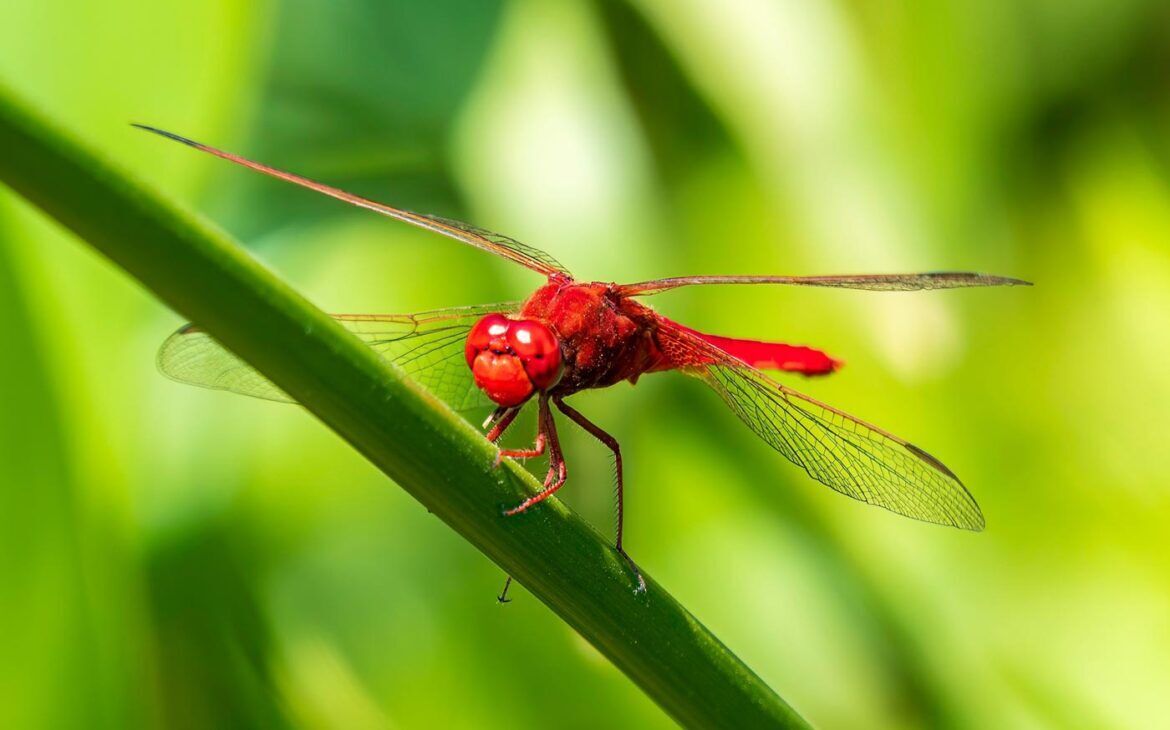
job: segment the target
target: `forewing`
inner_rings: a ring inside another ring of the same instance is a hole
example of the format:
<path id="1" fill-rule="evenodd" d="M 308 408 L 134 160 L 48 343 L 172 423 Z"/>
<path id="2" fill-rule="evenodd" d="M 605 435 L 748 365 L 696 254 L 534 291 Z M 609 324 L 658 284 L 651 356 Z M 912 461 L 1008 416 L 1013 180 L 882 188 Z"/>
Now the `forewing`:
<path id="1" fill-rule="evenodd" d="M 189 139 L 176 134 L 145 125 L 135 124 L 138 128 L 154 133 L 269 176 L 286 181 L 359 207 L 435 232 L 506 258 L 547 276 L 559 275 L 570 276 L 565 268 L 550 255 L 505 236 L 455 220 L 415 213 L 370 200 L 289 172 L 283 171 Z"/>
<path id="2" fill-rule="evenodd" d="M 681 330 L 668 328 L 659 331 L 660 343 L 669 358 L 677 358 L 681 369 L 701 378 L 717 392 L 737 416 L 774 449 L 802 468 L 814 479 L 847 496 L 919 520 L 978 531 L 986 524 L 977 503 L 957 477 L 938 460 L 902 439 L 782 385 L 758 371 Z"/>
<path id="3" fill-rule="evenodd" d="M 519 310 L 520 303 L 512 303 L 455 308 L 409 315 L 334 315 L 335 319 L 385 358 L 404 370 L 406 374 L 457 410 L 468 410 L 492 404 L 475 385 L 464 358 L 464 344 L 468 331 L 483 316 L 490 313 L 510 314 Z M 158 355 L 159 367 L 165 375 L 180 382 L 276 401 L 295 402 L 288 395 L 198 327 L 186 325 L 163 342 Z"/>
<path id="4" fill-rule="evenodd" d="M 667 278 L 617 286 L 619 292 L 628 296 L 646 296 L 686 286 L 724 284 L 771 284 L 839 288 L 872 291 L 916 291 L 974 287 L 1005 286 L 1031 286 L 1029 282 L 1013 278 L 968 272 L 928 272 L 904 274 L 873 274 L 830 276 L 696 276 Z"/>
<path id="5" fill-rule="evenodd" d="M 508 236 L 460 221 L 431 214 L 424 215 L 412 214 L 459 233 L 454 233 L 449 230 L 438 230 L 443 234 L 512 259 L 547 276 L 556 274 L 571 276 L 566 268 L 550 254 L 516 240 Z"/>

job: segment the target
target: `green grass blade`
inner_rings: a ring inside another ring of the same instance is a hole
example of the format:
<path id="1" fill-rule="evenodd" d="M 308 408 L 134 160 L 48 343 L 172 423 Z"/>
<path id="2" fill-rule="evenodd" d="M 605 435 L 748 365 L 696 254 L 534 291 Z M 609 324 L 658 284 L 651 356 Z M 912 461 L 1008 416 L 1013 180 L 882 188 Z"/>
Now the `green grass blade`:
<path id="1" fill-rule="evenodd" d="M 652 579 L 647 594 L 635 595 L 625 564 L 604 538 L 555 499 L 524 515 L 506 519 L 501 512 L 538 488 L 534 479 L 513 463 L 493 470 L 495 451 L 469 424 L 407 379 L 253 259 L 223 233 L 137 183 L 28 110 L 0 88 L 0 179 L 127 271 L 171 307 L 198 324 L 290 394 L 431 511 L 536 595 L 621 669 L 674 718 L 687 726 L 764 727 L 806 727 L 800 716 Z M 517 680 L 517 702 L 528 680 Z"/>

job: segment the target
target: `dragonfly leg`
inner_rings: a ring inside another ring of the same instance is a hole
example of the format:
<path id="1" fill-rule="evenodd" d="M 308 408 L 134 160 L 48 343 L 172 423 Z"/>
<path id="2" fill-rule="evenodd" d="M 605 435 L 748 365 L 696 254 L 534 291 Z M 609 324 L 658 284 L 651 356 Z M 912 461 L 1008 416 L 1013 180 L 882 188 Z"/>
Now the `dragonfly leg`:
<path id="1" fill-rule="evenodd" d="M 535 442 L 534 447 L 530 449 L 502 449 L 498 452 L 495 463 L 495 467 L 499 465 L 505 457 L 524 459 L 537 457 L 543 455 L 546 449 L 546 436 L 542 429 L 538 433 Z"/>
<path id="2" fill-rule="evenodd" d="M 496 443 L 503 434 L 515 419 L 519 413 L 520 408 L 507 408 L 501 407 L 496 409 L 483 425 L 484 428 L 491 426 L 490 430 L 484 435 L 490 443 Z"/>
<path id="3" fill-rule="evenodd" d="M 506 597 L 513 580 L 509 574 L 501 592 L 497 597 L 497 602 L 500 604 L 504 604 L 511 601 Z"/>
<path id="4" fill-rule="evenodd" d="M 519 414 L 520 408 L 498 408 L 485 423 L 485 427 L 491 423 L 491 430 L 486 434 L 486 438 L 493 443 L 497 442 Z M 533 449 L 500 449 L 493 466 L 497 468 L 505 457 L 526 459 L 540 456 L 545 452 L 546 444 L 546 437 L 542 426 L 538 431 Z"/>
<path id="5" fill-rule="evenodd" d="M 560 489 L 567 480 L 567 468 L 561 450 L 547 396 L 542 395 L 539 404 L 540 433 L 546 437 L 550 455 L 549 471 L 546 476 L 542 490 L 524 501 L 515 507 L 504 512 L 505 516 L 511 516 L 525 511 L 534 505 L 543 501 Z"/>
<path id="6" fill-rule="evenodd" d="M 638 592 L 645 592 L 646 584 L 640 570 L 623 548 L 624 507 L 623 470 L 620 446 L 615 438 L 590 421 L 581 413 L 557 398 L 554 402 L 558 409 L 609 448 L 614 455 L 616 478 L 615 492 L 616 496 L 616 535 L 615 546 L 618 552 L 627 562 L 637 577 L 638 585 Z"/>

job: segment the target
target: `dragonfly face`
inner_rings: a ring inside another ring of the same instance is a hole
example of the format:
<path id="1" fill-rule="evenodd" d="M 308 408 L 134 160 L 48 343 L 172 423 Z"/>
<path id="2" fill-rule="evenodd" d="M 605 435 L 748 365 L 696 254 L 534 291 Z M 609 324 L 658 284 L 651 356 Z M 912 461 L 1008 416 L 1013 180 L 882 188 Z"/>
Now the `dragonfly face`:
<path id="1" fill-rule="evenodd" d="M 559 341 L 547 327 L 534 320 L 513 320 L 501 314 L 489 314 L 481 319 L 469 332 L 465 347 L 465 357 L 475 379 L 476 385 L 494 402 L 503 407 L 514 407 L 523 404 L 536 392 L 543 392 L 556 385 L 563 372 Z"/>

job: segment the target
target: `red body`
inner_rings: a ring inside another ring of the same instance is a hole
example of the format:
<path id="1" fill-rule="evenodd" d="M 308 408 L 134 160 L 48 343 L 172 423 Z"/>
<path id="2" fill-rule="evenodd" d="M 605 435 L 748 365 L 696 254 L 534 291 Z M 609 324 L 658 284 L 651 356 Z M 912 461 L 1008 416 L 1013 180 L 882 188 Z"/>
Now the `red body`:
<path id="1" fill-rule="evenodd" d="M 679 361 L 678 356 L 667 357 L 657 338 L 659 322 L 669 321 L 631 297 L 622 294 L 616 285 L 598 282 L 582 283 L 554 276 L 524 303 L 519 316 L 544 325 L 559 342 L 560 378 L 548 388 L 531 387 L 524 398 L 539 390 L 546 390 L 550 395 L 564 397 L 584 389 L 606 387 L 625 380 L 635 382 L 643 373 L 710 364 L 711 360 Z M 751 366 L 816 374 L 830 373 L 841 364 L 820 351 L 805 347 L 707 335 L 670 323 L 707 341 Z M 530 370 L 524 357 L 489 348 L 478 327 L 469 336 L 468 361 L 482 388 L 489 394 L 504 391 L 504 397 L 492 399 L 508 407 L 521 402 L 514 377 L 522 368 Z M 493 388 L 493 380 L 498 372 L 501 386 Z M 482 322 L 494 321 L 500 315 L 489 315 Z"/>
<path id="2" fill-rule="evenodd" d="M 520 316 L 541 322 L 556 334 L 560 344 L 564 374 L 549 394 L 564 396 L 589 388 L 606 387 L 625 380 L 635 381 L 643 372 L 664 368 L 665 360 L 655 338 L 657 315 L 649 308 L 632 299 L 619 296 L 610 285 L 599 283 L 580 283 L 554 279 L 537 290 L 524 304 Z"/>

